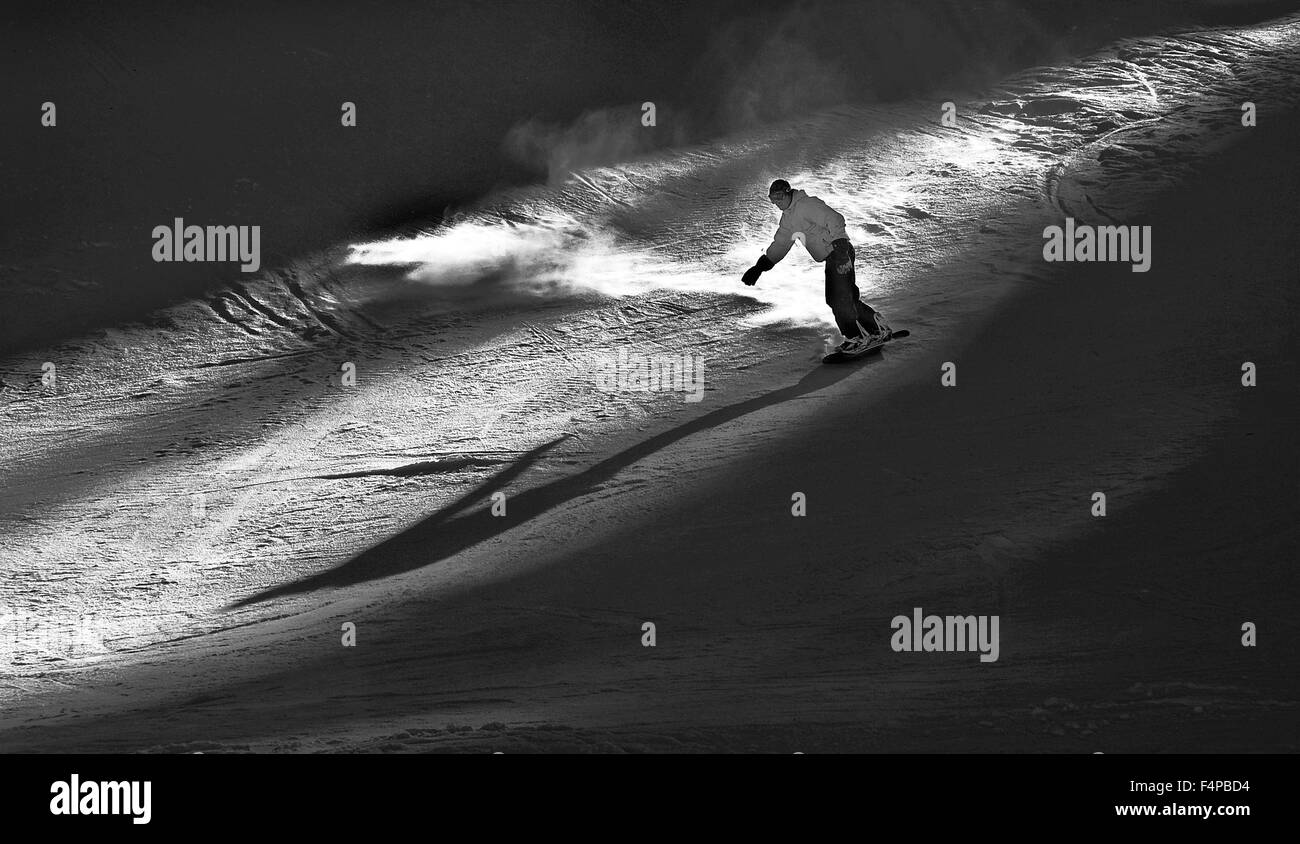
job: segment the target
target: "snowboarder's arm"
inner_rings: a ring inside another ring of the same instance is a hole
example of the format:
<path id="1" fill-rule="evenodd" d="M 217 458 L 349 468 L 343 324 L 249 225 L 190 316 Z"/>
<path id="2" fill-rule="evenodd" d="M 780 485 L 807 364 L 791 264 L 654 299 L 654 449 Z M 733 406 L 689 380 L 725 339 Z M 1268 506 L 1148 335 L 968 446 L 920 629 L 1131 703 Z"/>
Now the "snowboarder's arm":
<path id="1" fill-rule="evenodd" d="M 789 215 L 783 215 L 780 225 L 771 243 L 764 253 L 765 257 L 774 265 L 782 260 L 788 253 L 793 246 L 794 224 Z"/>

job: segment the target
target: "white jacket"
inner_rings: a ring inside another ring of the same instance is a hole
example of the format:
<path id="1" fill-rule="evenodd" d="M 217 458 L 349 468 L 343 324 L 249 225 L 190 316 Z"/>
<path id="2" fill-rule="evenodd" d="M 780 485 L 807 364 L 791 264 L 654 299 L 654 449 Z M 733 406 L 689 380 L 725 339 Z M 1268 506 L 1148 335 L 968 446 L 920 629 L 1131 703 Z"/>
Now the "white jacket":
<path id="1" fill-rule="evenodd" d="M 770 246 L 766 250 L 765 255 L 775 264 L 781 261 L 791 249 L 796 235 L 801 233 L 805 248 L 816 261 L 823 262 L 833 250 L 831 244 L 834 240 L 847 237 L 844 217 L 815 196 L 809 196 L 804 190 L 794 190 L 791 205 L 782 213 L 779 227 Z"/>

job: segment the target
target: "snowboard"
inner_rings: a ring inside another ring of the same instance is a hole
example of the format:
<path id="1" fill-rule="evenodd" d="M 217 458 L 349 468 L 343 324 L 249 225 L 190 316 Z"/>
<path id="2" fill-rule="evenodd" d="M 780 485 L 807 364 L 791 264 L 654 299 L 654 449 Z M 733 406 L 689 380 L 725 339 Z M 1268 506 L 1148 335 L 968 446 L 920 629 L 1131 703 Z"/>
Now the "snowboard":
<path id="1" fill-rule="evenodd" d="M 910 330 L 903 329 L 889 332 L 883 340 L 870 344 L 864 349 L 853 354 L 847 354 L 836 351 L 823 357 L 822 363 L 827 364 L 845 363 L 854 361 L 878 351 L 887 343 L 893 340 L 909 336 Z"/>

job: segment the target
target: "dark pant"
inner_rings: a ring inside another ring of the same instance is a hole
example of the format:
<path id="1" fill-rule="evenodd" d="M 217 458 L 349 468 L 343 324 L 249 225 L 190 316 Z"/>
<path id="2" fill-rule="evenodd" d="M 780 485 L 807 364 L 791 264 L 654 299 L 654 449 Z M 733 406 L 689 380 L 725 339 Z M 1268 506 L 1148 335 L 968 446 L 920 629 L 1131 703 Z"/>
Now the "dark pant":
<path id="1" fill-rule="evenodd" d="M 853 264 L 855 253 L 852 244 L 846 239 L 838 239 L 832 243 L 834 250 L 825 260 L 825 301 L 831 308 L 838 327 L 845 338 L 854 338 L 861 334 L 859 323 L 869 333 L 877 333 L 877 326 L 874 310 L 859 299 L 859 292 L 856 284 Z M 847 272 L 840 273 L 837 268 L 842 263 L 848 263 Z"/>

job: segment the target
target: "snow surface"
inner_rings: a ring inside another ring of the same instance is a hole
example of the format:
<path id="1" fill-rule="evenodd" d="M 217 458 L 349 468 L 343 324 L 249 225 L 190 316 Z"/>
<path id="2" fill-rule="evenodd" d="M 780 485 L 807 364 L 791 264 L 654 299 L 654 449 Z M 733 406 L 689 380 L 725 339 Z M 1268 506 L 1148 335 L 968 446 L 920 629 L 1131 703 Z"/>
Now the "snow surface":
<path id="1" fill-rule="evenodd" d="M 1042 691 L 1034 680 L 1134 659 L 1123 637 L 1169 636 L 1153 678 L 1139 672 L 1085 717 L 1005 704 L 1054 742 L 1152 693 L 1170 707 L 1251 707 L 1294 717 L 1294 694 L 1167 667 L 1206 646 L 1175 621 L 1215 595 L 1183 595 L 1173 581 L 1140 632 L 1081 632 L 1063 620 L 1091 600 L 1146 602 L 1122 570 L 1091 583 L 1063 549 L 1108 542 L 1087 507 L 1093 489 L 1107 489 L 1114 513 L 1105 526 L 1136 537 L 1146 525 L 1166 558 L 1196 532 L 1162 495 L 1187 487 L 1225 431 L 1253 412 L 1240 406 L 1239 363 L 1259 356 L 1294 372 L 1294 270 L 1277 275 L 1276 238 L 1251 254 L 1187 238 L 1236 224 L 1206 197 L 1182 219 L 1159 212 L 1152 272 L 1043 263 L 1041 230 L 1063 219 L 1144 224 L 1168 196 L 1300 102 L 1300 19 L 1126 41 L 1072 64 L 1032 69 L 958 101 L 959 127 L 942 128 L 936 101 L 836 109 L 765 131 L 575 175 L 563 186 L 500 193 L 433 232 L 333 249 L 117 329 L 4 361 L 0 573 L 3 745 L 18 749 L 742 748 L 779 749 L 852 735 L 854 747 L 912 747 L 890 727 L 942 709 L 952 683 L 971 693 L 999 680 Z M 798 249 L 753 289 L 739 284 L 776 225 L 765 186 L 778 176 L 821 197 L 848 217 L 864 298 L 913 335 L 861 367 L 825 369 L 815 363 L 836 335 L 821 297 L 821 268 Z M 970 660 L 901 660 L 885 646 L 889 616 L 944 603 L 954 612 L 1003 612 L 1003 628 L 1036 630 L 1003 645 L 1005 676 Z M 603 392 L 593 373 L 617 352 L 702 358 L 708 368 L 703 402 L 672 392 Z M 1275 544 L 1295 535 L 1270 502 L 1217 513 L 1249 521 Z M 1048 613 L 1039 581 L 1054 561 L 1081 602 Z M 1253 339 L 1210 358 L 1197 334 L 1227 325 Z M 1226 641 L 1250 611 L 1224 586 Z M 1294 194 L 1257 197 L 1280 217 L 1294 231 Z M 1260 102 L 1261 127 L 1241 128 L 1239 105 Z M 959 388 L 937 386 L 942 362 L 958 362 Z M 809 518 L 788 515 L 793 492 L 808 494 Z M 339 647 L 340 624 L 357 624 L 358 648 Z M 640 647 L 642 622 L 658 624 L 659 646 Z M 1264 554 L 1256 582 L 1284 577 Z M 57 387 L 41 385 L 43 362 L 56 365 Z M 506 516 L 490 514 L 494 492 L 506 493 Z M 1295 447 L 1261 428 L 1260 442 Z M 339 381 L 350 361 L 356 386 Z"/>

